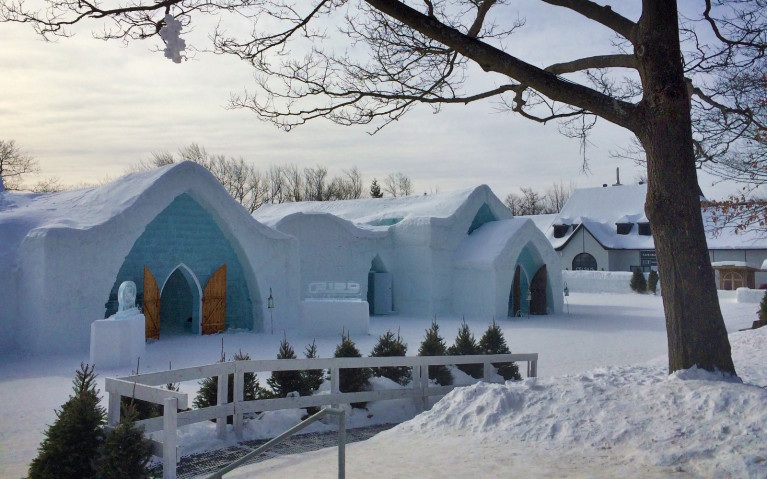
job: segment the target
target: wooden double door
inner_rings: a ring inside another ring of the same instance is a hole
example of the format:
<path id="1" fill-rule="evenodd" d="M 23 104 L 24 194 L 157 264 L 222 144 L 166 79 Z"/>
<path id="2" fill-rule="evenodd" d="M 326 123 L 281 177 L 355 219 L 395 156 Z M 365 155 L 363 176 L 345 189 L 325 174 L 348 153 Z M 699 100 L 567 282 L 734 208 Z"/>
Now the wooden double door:
<path id="1" fill-rule="evenodd" d="M 203 292 L 202 301 L 201 334 L 213 334 L 226 329 L 226 263 L 214 273 L 208 281 Z M 144 298 L 143 311 L 145 318 L 146 339 L 160 339 L 161 293 L 152 272 L 144 265 Z"/>

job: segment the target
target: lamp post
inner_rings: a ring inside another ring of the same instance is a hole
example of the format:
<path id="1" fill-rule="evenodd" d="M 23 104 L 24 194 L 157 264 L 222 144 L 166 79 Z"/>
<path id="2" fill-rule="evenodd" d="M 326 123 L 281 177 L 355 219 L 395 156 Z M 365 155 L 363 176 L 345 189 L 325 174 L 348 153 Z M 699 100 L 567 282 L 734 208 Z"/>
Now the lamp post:
<path id="1" fill-rule="evenodd" d="M 268 299 L 268 307 L 270 314 L 271 332 L 272 336 L 274 331 L 273 324 L 273 319 L 274 299 L 272 294 L 272 290 L 270 287 L 270 293 Z"/>
<path id="2" fill-rule="evenodd" d="M 567 299 L 569 296 L 569 289 L 566 281 L 564 284 L 564 297 L 567 307 L 567 311 L 569 315 L 569 303 Z"/>

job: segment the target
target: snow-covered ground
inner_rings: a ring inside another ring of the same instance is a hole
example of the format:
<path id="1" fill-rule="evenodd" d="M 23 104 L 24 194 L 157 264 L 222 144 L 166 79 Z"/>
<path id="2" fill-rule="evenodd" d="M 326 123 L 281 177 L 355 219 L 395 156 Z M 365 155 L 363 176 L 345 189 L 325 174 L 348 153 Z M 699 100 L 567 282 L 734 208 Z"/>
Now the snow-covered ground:
<path id="1" fill-rule="evenodd" d="M 742 384 L 714 380 L 710 375 L 694 371 L 668 377 L 666 373 L 666 337 L 660 297 L 620 294 L 573 293 L 569 298 L 569 314 L 499 320 L 513 353 L 539 352 L 539 378 L 506 385 L 478 384 L 455 390 L 427 412 L 412 419 L 415 410 L 405 401 L 393 401 L 371 404 L 368 412 L 355 410 L 347 421 L 351 425 L 408 421 L 372 440 L 347 446 L 347 477 L 600 477 L 767 477 L 767 329 L 739 332 L 755 319 L 756 303 L 721 302 Z M 17 478 L 25 475 L 28 462 L 34 457 L 44 429 L 55 417 L 53 410 L 67 399 L 75 369 L 88 355 L 21 357 L 7 354 L 0 357 L 0 477 Z M 222 337 L 227 357 L 241 349 L 255 358 L 274 358 L 281 334 L 230 333 L 205 337 L 175 336 L 149 345 L 141 363 L 141 372 L 176 368 L 212 362 L 219 358 Z M 230 477 L 272 477 L 336 477 L 335 448 L 294 457 L 274 459 L 233 473 Z M 431 319 L 395 316 L 372 319 L 370 336 L 352 338 L 364 355 L 369 353 L 379 335 L 390 329 L 398 330 L 409 346 L 409 354 L 415 354 Z M 265 437 L 281 432 L 298 420 L 299 412 L 272 413 L 247 423 L 246 438 Z M 179 433 L 184 453 L 226 444 L 216 440 L 212 423 L 188 426 Z M 461 318 L 436 318 L 448 345 L 454 340 Z M 340 337 L 317 338 L 321 356 L 330 357 Z M 477 338 L 489 325 L 489 319 L 466 318 Z M 311 337 L 287 337 L 299 354 Z M 102 377 L 129 374 L 129 369 L 100 371 Z M 183 383 L 182 391 L 195 392 L 195 383 Z M 381 380 L 375 387 L 392 387 Z"/>

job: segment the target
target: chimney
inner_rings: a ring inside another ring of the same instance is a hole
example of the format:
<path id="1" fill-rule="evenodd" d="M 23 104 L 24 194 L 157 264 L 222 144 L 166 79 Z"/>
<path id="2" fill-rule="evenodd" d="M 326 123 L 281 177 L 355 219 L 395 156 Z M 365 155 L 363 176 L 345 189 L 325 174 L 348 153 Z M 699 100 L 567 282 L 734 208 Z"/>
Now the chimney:
<path id="1" fill-rule="evenodd" d="M 616 170 L 616 183 L 612 185 L 614 186 L 621 186 L 619 172 L 619 167 L 617 167 Z"/>

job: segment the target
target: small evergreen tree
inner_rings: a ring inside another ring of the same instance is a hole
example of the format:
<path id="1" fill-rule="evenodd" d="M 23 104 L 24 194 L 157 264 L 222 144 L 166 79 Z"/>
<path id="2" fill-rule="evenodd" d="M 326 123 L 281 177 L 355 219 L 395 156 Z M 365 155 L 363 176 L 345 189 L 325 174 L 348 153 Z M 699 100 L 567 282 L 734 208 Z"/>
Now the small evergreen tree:
<path id="1" fill-rule="evenodd" d="M 391 331 L 387 331 L 384 335 L 380 336 L 378 342 L 374 347 L 370 355 L 372 357 L 383 357 L 406 356 L 407 346 L 402 340 L 399 334 L 395 337 Z M 412 376 L 411 368 L 404 366 L 398 367 L 389 367 L 373 368 L 373 374 L 378 377 L 385 377 L 403 386 L 407 385 L 410 381 Z"/>
<path id="2" fill-rule="evenodd" d="M 273 371 L 270 378 L 267 379 L 267 383 L 277 397 L 285 397 L 292 392 L 297 392 L 302 396 L 310 395 L 312 391 L 306 389 L 300 371 Z M 293 347 L 287 342 L 286 335 L 280 343 L 280 348 L 276 359 L 297 359 Z"/>
<path id="3" fill-rule="evenodd" d="M 315 391 L 319 389 L 323 382 L 325 377 L 325 372 L 321 368 L 316 370 L 304 370 L 300 372 L 302 381 L 304 385 L 304 389 L 308 391 L 307 395 L 311 395 Z M 304 354 L 307 359 L 319 358 L 315 339 L 311 344 L 306 346 Z M 314 406 L 306 408 L 307 413 L 310 415 L 317 413 L 321 408 Z"/>
<path id="4" fill-rule="evenodd" d="M 657 292 L 657 286 L 659 279 L 658 272 L 652 269 L 649 273 L 647 281 L 647 291 L 651 292 L 655 295 Z"/>
<path id="5" fill-rule="evenodd" d="M 462 324 L 459 328 L 457 336 L 453 345 L 448 348 L 448 355 L 474 355 L 479 354 L 478 346 L 472 333 L 464 320 Z M 483 364 L 462 364 L 457 366 L 460 370 L 476 379 L 483 377 Z"/>
<path id="6" fill-rule="evenodd" d="M 349 369 L 341 369 L 339 373 L 339 387 L 341 392 L 358 392 L 368 390 L 370 386 L 369 380 L 372 374 L 369 368 L 351 368 Z M 362 357 L 354 342 L 350 338 L 350 334 L 342 335 L 342 340 L 335 350 L 334 357 L 338 358 L 343 357 Z M 350 403 L 353 408 L 365 408 L 366 402 Z"/>
<path id="7" fill-rule="evenodd" d="M 382 198 L 384 195 L 377 181 L 378 180 L 374 178 L 372 181 L 370 189 L 370 194 L 371 198 Z"/>
<path id="8" fill-rule="evenodd" d="M 194 407 L 199 409 L 217 405 L 218 376 L 203 379 L 200 383 L 200 388 L 193 402 Z M 273 397 L 271 393 L 260 385 L 255 373 L 244 373 L 244 401 L 248 401 Z M 227 402 L 233 402 L 234 396 L 234 374 L 228 374 L 228 389 Z M 250 356 L 240 351 L 234 354 L 233 360 L 250 360 Z M 227 416 L 228 425 L 233 423 L 233 416 Z"/>
<path id="9" fill-rule="evenodd" d="M 150 477 L 148 465 L 151 459 L 152 453 L 151 442 L 143 437 L 144 426 L 136 427 L 135 423 L 138 414 L 133 405 L 129 405 L 123 408 L 120 424 L 106 435 L 106 439 L 99 449 L 96 465 L 97 477 L 101 479 L 142 479 Z"/>
<path id="10" fill-rule="evenodd" d="M 435 319 L 430 328 L 426 330 L 426 335 L 420 346 L 418 353 L 419 356 L 445 356 L 447 353 L 447 348 L 443 338 L 439 334 L 439 327 Z M 443 365 L 433 365 L 429 367 L 429 379 L 434 380 L 440 385 L 448 385 L 452 384 L 452 375 L 447 367 Z"/>
<path id="11" fill-rule="evenodd" d="M 763 323 L 767 322 L 767 292 L 766 290 L 764 294 L 760 304 L 760 309 L 758 312 L 758 316 L 761 322 Z"/>
<path id="12" fill-rule="evenodd" d="M 480 354 L 512 354 L 506 342 L 501 329 L 494 320 L 492 324 L 485 332 L 479 342 L 478 347 Z M 518 366 L 513 362 L 508 363 L 493 363 L 493 366 L 497 368 L 497 372 L 506 380 L 522 380 Z"/>
<path id="13" fill-rule="evenodd" d="M 640 293 L 644 293 L 647 289 L 647 283 L 643 273 L 639 268 L 634 269 L 632 277 L 630 282 L 630 286 L 633 291 Z"/>
<path id="14" fill-rule="evenodd" d="M 103 440 L 103 427 L 106 417 L 105 410 L 99 406 L 99 401 L 94 368 L 82 363 L 73 382 L 74 393 L 56 414 L 57 418 L 44 434 L 44 439 L 40 445 L 38 455 L 31 463 L 28 474 L 29 479 L 87 479 L 97 477 L 93 465 L 98 449 Z"/>

